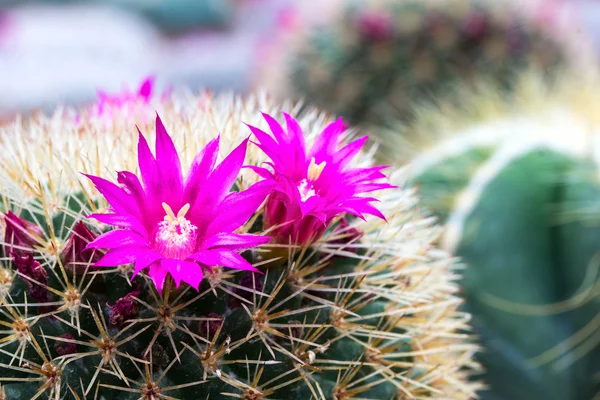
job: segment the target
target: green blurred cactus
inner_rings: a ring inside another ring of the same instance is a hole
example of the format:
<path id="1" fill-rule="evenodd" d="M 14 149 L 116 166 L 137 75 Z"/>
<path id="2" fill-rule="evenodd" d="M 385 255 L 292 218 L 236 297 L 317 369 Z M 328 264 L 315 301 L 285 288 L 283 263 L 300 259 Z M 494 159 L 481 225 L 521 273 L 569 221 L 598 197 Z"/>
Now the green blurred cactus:
<path id="1" fill-rule="evenodd" d="M 470 342 L 467 313 L 457 311 L 456 261 L 431 245 L 441 231 L 419 212 L 412 190 L 395 189 L 379 198 L 388 221 L 339 220 L 317 243 L 296 253 L 292 247 L 280 246 L 281 266 L 264 267 L 271 258 L 266 248 L 242 254 L 265 273 L 261 275 L 217 268 L 206 276 L 198 292 L 184 284 L 178 290 L 167 284 L 161 298 L 146 274 L 141 273 L 130 283 L 131 265 L 108 268 L 93 268 L 99 253 L 84 246 L 108 227 L 83 218 L 91 212 L 105 209 L 107 202 L 78 171 L 111 177 L 110 169 L 136 171 L 137 123 L 142 131 L 151 131 L 147 117 L 114 114 L 112 124 L 94 122 L 82 111 L 76 124 L 65 112 L 0 126 L 0 162 L 4 169 L 0 182 L 2 221 L 0 294 L 0 398 L 13 399 L 248 399 L 397 399 L 401 398 L 472 399 L 480 385 L 469 380 L 479 366 L 471 359 L 477 347 Z M 296 111 L 295 105 L 277 107 L 262 97 L 240 98 L 205 95 L 168 98 L 155 105 L 178 146 L 183 166 L 189 166 L 194 155 L 219 131 L 223 148 L 227 151 L 250 134 L 241 121 L 265 128 L 258 109 L 277 114 L 281 108 Z M 310 142 L 322 128 L 326 117 L 313 111 L 299 120 Z M 256 147 L 248 148 L 247 163 L 256 166 L 266 160 Z M 257 180 L 256 174 L 246 169 L 235 185 L 243 189 Z M 243 227 L 242 232 L 260 232 L 261 211 Z M 371 162 L 365 154 L 360 165 L 368 166 Z"/>
<path id="2" fill-rule="evenodd" d="M 547 88 L 527 97 L 528 106 L 500 104 L 497 98 L 462 95 L 467 105 L 479 104 L 481 109 L 496 109 L 496 115 L 478 119 L 476 111 L 453 110 L 437 127 L 426 121 L 431 146 L 410 161 L 412 182 L 419 187 L 424 206 L 434 211 L 446 226 L 442 248 L 457 255 L 468 265 L 462 285 L 466 301 L 464 310 L 473 314 L 473 325 L 484 349 L 477 357 L 486 371 L 484 378 L 490 390 L 481 392 L 481 399 L 544 399 L 553 400 L 576 399 L 595 399 L 600 393 L 600 348 L 597 343 L 600 336 L 600 183 L 598 165 L 598 110 L 597 83 L 587 82 L 587 88 L 572 78 L 566 91 L 559 88 Z M 435 110 L 426 119 L 433 120 Z"/>
<path id="3" fill-rule="evenodd" d="M 458 85 L 468 84 L 482 77 L 501 83 L 503 88 L 510 89 L 516 72 L 534 66 L 548 73 L 555 67 L 565 63 L 567 57 L 561 43 L 543 26 L 516 5 L 498 1 L 472 0 L 452 0 L 443 2 L 410 0 L 406 1 L 344 1 L 340 11 L 323 23 L 301 27 L 290 33 L 292 39 L 279 45 L 278 51 L 286 53 L 284 58 L 286 75 L 278 83 L 271 78 L 281 66 L 276 63 L 266 67 L 264 84 L 271 90 L 304 97 L 307 102 L 342 115 L 354 124 L 381 125 L 398 119 L 406 119 L 412 115 L 415 104 L 435 98 Z"/>

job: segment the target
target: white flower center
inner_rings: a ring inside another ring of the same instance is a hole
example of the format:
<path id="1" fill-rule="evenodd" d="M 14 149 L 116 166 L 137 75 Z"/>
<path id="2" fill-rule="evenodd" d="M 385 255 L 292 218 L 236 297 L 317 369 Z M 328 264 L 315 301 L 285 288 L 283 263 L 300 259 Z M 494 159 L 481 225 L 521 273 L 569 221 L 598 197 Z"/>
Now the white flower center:
<path id="1" fill-rule="evenodd" d="M 194 252 L 196 247 L 197 233 L 197 227 L 184 217 L 191 206 L 188 204 L 184 205 L 179 211 L 176 217 L 169 205 L 162 203 L 166 213 L 164 220 L 159 223 L 156 231 L 154 243 L 156 251 L 167 258 L 180 259 L 184 259 Z"/>
<path id="2" fill-rule="evenodd" d="M 313 185 L 308 183 L 307 179 L 303 179 L 298 186 L 298 189 L 301 197 L 301 201 L 304 202 L 310 198 L 311 197 L 316 195 Z"/>

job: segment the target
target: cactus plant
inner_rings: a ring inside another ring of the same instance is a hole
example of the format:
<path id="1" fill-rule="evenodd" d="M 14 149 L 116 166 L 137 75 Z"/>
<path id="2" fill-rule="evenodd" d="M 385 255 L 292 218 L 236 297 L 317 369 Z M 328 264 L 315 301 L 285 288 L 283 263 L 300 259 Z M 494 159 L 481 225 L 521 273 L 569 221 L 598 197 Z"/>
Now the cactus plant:
<path id="1" fill-rule="evenodd" d="M 484 93 L 498 93 L 494 89 L 475 94 L 459 93 L 463 103 L 460 108 L 444 103 L 422 113 L 423 120 L 411 127 L 431 139 L 430 146 L 409 161 L 411 180 L 418 186 L 426 207 L 434 211 L 446 226 L 441 247 L 460 257 L 468 266 L 462 284 L 466 300 L 464 310 L 473 313 L 473 326 L 486 350 L 477 356 L 486 371 L 485 380 L 491 390 L 480 393 L 483 399 L 591 399 L 600 394 L 597 377 L 600 370 L 599 323 L 600 298 L 598 273 L 600 184 L 598 170 L 598 81 L 565 76 L 564 83 L 548 86 L 528 79 L 528 90 L 522 90 L 523 97 L 513 103 Z M 444 110 L 445 119 L 436 118 Z"/>
<path id="2" fill-rule="evenodd" d="M 558 65 L 567 64 L 566 46 L 560 42 L 569 35 L 555 34 L 552 25 L 540 23 L 532 9 L 524 13 L 523 6 L 504 2 L 480 0 L 422 1 L 385 1 L 339 1 L 338 10 L 317 23 L 310 23 L 311 17 L 302 18 L 301 10 L 299 20 L 289 31 L 289 38 L 274 46 L 273 52 L 283 53 L 278 60 L 261 64 L 264 68 L 258 83 L 286 96 L 295 95 L 305 97 L 307 102 L 342 115 L 354 124 L 380 125 L 412 116 L 414 105 L 446 92 L 457 84 L 471 83 L 482 77 L 502 83 L 503 89 L 510 89 L 516 72 L 528 67 L 535 66 L 549 74 Z"/>
<path id="3" fill-rule="evenodd" d="M 0 281 L 0 394 L 6 399 L 130 399 L 322 399 L 473 398 L 480 385 L 472 376 L 479 368 L 472 358 L 478 347 L 469 339 L 468 314 L 458 311 L 457 280 L 459 266 L 454 258 L 432 246 L 441 231 L 420 211 L 413 190 L 389 186 L 380 168 L 372 167 L 370 154 L 360 151 L 365 139 L 348 142 L 351 134 L 340 120 L 328 124 L 328 116 L 311 110 L 296 119 L 285 113 L 285 128 L 274 118 L 282 109 L 297 115 L 299 106 L 291 102 L 278 106 L 262 94 L 244 99 L 229 95 L 181 93 L 149 102 L 147 110 L 158 109 L 157 121 L 111 112 L 108 123 L 100 123 L 91 107 L 79 111 L 77 121 L 67 111 L 20 121 L 0 127 L 2 235 Z M 373 199 L 356 195 L 372 191 Z M 157 147 L 153 156 L 147 140 Z M 184 180 L 180 171 L 191 171 Z"/>

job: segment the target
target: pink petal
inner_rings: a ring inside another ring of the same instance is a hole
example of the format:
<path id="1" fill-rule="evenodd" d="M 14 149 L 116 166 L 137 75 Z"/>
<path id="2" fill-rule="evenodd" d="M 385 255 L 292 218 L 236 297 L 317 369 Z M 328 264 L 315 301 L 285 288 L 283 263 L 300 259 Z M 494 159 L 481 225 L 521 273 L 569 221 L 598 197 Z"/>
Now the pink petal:
<path id="1" fill-rule="evenodd" d="M 238 175 L 245 158 L 248 139 L 246 139 L 231 152 L 216 168 L 211 175 L 208 182 L 208 189 L 210 190 L 211 196 L 221 199 L 228 193 L 237 178 Z"/>
<path id="2" fill-rule="evenodd" d="M 299 201 L 302 216 L 309 214 L 313 214 L 313 211 L 315 211 L 326 206 L 326 201 L 317 196 L 313 196 L 304 201 Z"/>
<path id="3" fill-rule="evenodd" d="M 266 121 L 271 131 L 275 137 L 279 145 L 288 144 L 290 141 L 287 134 L 277 120 L 276 120 L 268 114 L 264 113 L 261 113 L 263 117 Z"/>
<path id="4" fill-rule="evenodd" d="M 196 198 L 200 189 L 205 183 L 210 173 L 214 168 L 218 154 L 220 137 L 218 136 L 209 142 L 196 156 L 193 161 L 185 183 L 184 196 L 183 202 L 192 204 L 194 199 Z"/>
<path id="5" fill-rule="evenodd" d="M 145 138 L 138 129 L 139 136 L 138 149 L 138 162 L 147 198 L 146 209 L 148 219 L 147 224 L 155 224 L 164 215 L 162 209 L 162 195 L 161 176 L 157 162 L 152 154 Z"/>
<path id="6" fill-rule="evenodd" d="M 380 171 L 389 167 L 387 166 L 376 166 L 378 167 L 361 168 L 357 168 L 346 172 L 344 178 L 344 184 L 349 185 L 359 183 L 368 180 L 374 180 L 381 179 L 387 177 Z"/>
<path id="7" fill-rule="evenodd" d="M 98 190 L 106 199 L 111 206 L 116 212 L 121 213 L 136 215 L 138 211 L 137 207 L 132 203 L 129 195 L 121 188 L 117 185 L 103 178 L 91 175 L 83 174 L 85 176 L 92 181 L 92 182 Z"/>
<path id="8" fill-rule="evenodd" d="M 363 184 L 359 184 L 354 187 L 354 192 L 357 193 L 365 193 L 374 191 L 379 190 L 397 188 L 397 186 L 391 184 L 385 183 L 367 183 Z"/>
<path id="9" fill-rule="evenodd" d="M 336 153 L 334 157 L 334 163 L 339 165 L 339 168 L 342 169 L 348 165 L 351 160 L 355 157 L 362 148 L 368 139 L 368 136 L 364 136 L 360 138 L 353 141 L 338 151 Z"/>
<path id="10" fill-rule="evenodd" d="M 153 156 L 146 140 L 138 127 L 138 162 L 142 177 L 143 182 L 146 190 L 149 191 L 155 186 L 159 178 L 155 157 Z"/>
<path id="11" fill-rule="evenodd" d="M 98 213 L 94 214 L 90 214 L 87 218 L 91 218 L 95 219 L 103 224 L 110 225 L 132 230 L 138 233 L 143 236 L 147 235 L 148 233 L 146 229 L 138 219 L 134 217 L 129 215 L 117 214 L 105 214 Z"/>
<path id="12" fill-rule="evenodd" d="M 244 191 L 230 193 L 219 205 L 214 217 L 208 226 L 206 232 L 208 236 L 221 232 L 230 232 L 238 228 L 246 222 L 257 210 L 266 198 L 272 191 L 275 184 L 269 181 L 260 181 Z"/>
<path id="13" fill-rule="evenodd" d="M 157 289 L 158 293 L 162 295 L 163 288 L 165 279 L 167 275 L 167 270 L 161 266 L 161 262 L 156 262 L 152 264 L 151 263 L 148 274 L 153 281 Z"/>
<path id="14" fill-rule="evenodd" d="M 326 158 L 334 153 L 336 149 L 339 137 L 339 136 L 346 128 L 341 117 L 334 122 L 329 124 L 317 138 L 310 151 L 310 157 L 314 157 L 318 159 Z"/>
<path id="15" fill-rule="evenodd" d="M 152 251 L 146 251 L 142 253 L 139 253 L 134 266 L 134 270 L 131 279 L 132 281 L 138 273 L 151 264 L 158 261 L 162 259 L 162 255 Z"/>
<path id="16" fill-rule="evenodd" d="M 143 246 L 148 245 L 147 240 L 133 231 L 119 229 L 117 230 L 110 231 L 101 235 L 91 242 L 87 244 L 86 249 L 93 248 L 109 248 L 137 246 Z"/>
<path id="17" fill-rule="evenodd" d="M 133 263 L 135 260 L 140 250 L 138 249 L 128 247 L 126 248 L 118 248 L 109 250 L 94 266 L 102 266 L 109 267 L 116 266 Z"/>
<path id="18" fill-rule="evenodd" d="M 387 221 L 385 217 L 377 208 L 372 205 L 368 203 L 364 202 L 364 203 L 345 204 L 339 207 L 339 209 L 343 210 L 364 220 L 363 214 L 369 214 L 379 218 L 385 221 Z"/>
<path id="19" fill-rule="evenodd" d="M 304 135 L 302 129 L 296 120 L 288 114 L 284 112 L 283 114 L 286 121 L 286 126 L 288 134 L 290 137 L 291 150 L 293 151 L 294 162 L 298 163 L 302 163 L 306 161 L 306 148 Z"/>
<path id="20" fill-rule="evenodd" d="M 161 262 L 161 266 L 169 272 L 173 278 L 177 287 L 179 287 L 182 280 L 197 290 L 203 278 L 203 272 L 201 267 L 195 262 L 173 259 L 163 259 Z"/>
<path id="21" fill-rule="evenodd" d="M 217 265 L 229 268 L 259 272 L 255 267 L 254 267 L 240 255 L 227 249 L 213 249 L 209 250 L 204 250 L 189 256 L 191 258 L 209 267 Z"/>
<path id="22" fill-rule="evenodd" d="M 156 120 L 156 162 L 161 179 L 162 195 L 168 193 L 164 200 L 175 210 L 181 208 L 181 198 L 183 187 L 183 181 L 180 161 L 179 156 L 173 142 L 157 113 Z"/>
<path id="23" fill-rule="evenodd" d="M 253 171 L 262 178 L 274 180 L 275 176 L 268 169 L 261 167 L 249 165 L 241 167 L 246 168 L 251 170 Z"/>
<path id="24" fill-rule="evenodd" d="M 253 126 L 246 124 L 261 144 L 254 143 L 258 146 L 273 160 L 279 160 L 279 146 L 272 137 L 265 132 Z"/>
<path id="25" fill-rule="evenodd" d="M 262 236 L 250 234 L 220 233 L 207 238 L 202 245 L 202 249 L 209 249 L 217 247 L 225 247 L 231 250 L 241 251 L 259 246 L 270 242 L 271 238 L 267 236 Z"/>
<path id="26" fill-rule="evenodd" d="M 155 77 L 153 76 L 148 76 L 141 84 L 138 90 L 138 96 L 139 96 L 147 102 L 150 98 L 152 94 Z"/>
<path id="27" fill-rule="evenodd" d="M 144 207 L 146 199 L 146 195 L 144 190 L 140 182 L 138 177 L 134 174 L 128 171 L 119 171 L 117 177 L 118 181 L 125 189 L 131 197 L 136 203 L 138 211 Z"/>
<path id="28" fill-rule="evenodd" d="M 132 209 L 134 208 L 138 211 L 133 215 L 144 224 L 148 232 L 152 231 L 156 223 L 156 221 L 148 217 L 147 206 L 147 202 L 148 202 L 146 194 L 137 176 L 129 171 L 119 171 L 117 179 L 129 196 L 132 204 Z"/>

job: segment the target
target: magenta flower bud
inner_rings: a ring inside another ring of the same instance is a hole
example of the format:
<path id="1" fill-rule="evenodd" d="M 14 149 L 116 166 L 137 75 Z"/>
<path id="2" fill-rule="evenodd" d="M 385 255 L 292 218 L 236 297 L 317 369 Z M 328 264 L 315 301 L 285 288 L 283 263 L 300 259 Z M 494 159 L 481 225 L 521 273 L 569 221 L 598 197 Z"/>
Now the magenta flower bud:
<path id="1" fill-rule="evenodd" d="M 129 293 L 123 297 L 118 299 L 112 307 L 110 305 L 111 310 L 109 315 L 110 323 L 114 326 L 121 327 L 128 321 L 132 319 L 136 316 L 139 311 L 139 305 L 134 298 L 140 295 L 139 287 L 136 291 Z"/>
<path id="2" fill-rule="evenodd" d="M 13 262 L 17 267 L 18 272 L 27 278 L 22 278 L 30 288 L 29 295 L 33 300 L 40 303 L 47 302 L 50 300 L 48 291 L 46 287 L 42 286 L 48 284 L 48 275 L 45 269 L 38 261 L 34 259 L 33 253 L 30 253 L 26 256 L 21 256 L 15 252 L 13 252 Z"/>
<path id="3" fill-rule="evenodd" d="M 64 267 L 76 273 L 83 273 L 88 265 L 93 269 L 92 265 L 98 261 L 102 256 L 101 252 L 94 249 L 88 249 L 87 245 L 91 242 L 96 239 L 98 235 L 91 231 L 83 222 L 79 221 L 74 225 L 71 237 L 67 241 L 62 254 L 62 261 Z"/>
<path id="4" fill-rule="evenodd" d="M 271 160 L 271 169 L 260 167 L 249 167 L 264 178 L 265 185 L 271 184 L 273 188 L 265 207 L 265 227 L 270 229 L 276 243 L 308 246 L 320 238 L 337 216 L 347 213 L 362 219 L 368 214 L 385 219 L 379 210 L 370 203 L 377 201 L 375 197 L 363 197 L 362 194 L 395 187 L 387 182 L 382 182 L 386 177 L 381 171 L 386 168 L 382 166 L 363 168 L 352 167 L 351 163 L 369 138 L 364 136 L 340 147 L 341 138 L 346 126 L 341 119 L 329 124 L 315 140 L 311 147 L 307 148 L 303 132 L 297 121 L 285 112 L 286 129 L 270 115 L 262 114 L 270 128 L 272 135 L 252 126 L 248 126 L 257 139 L 257 146 L 262 149 Z"/>
<path id="5" fill-rule="evenodd" d="M 58 354 L 61 356 L 77 353 L 77 344 L 72 342 L 58 341 L 58 340 L 54 342 L 54 347 Z M 75 340 L 75 338 L 71 333 L 66 333 L 59 336 L 61 338 L 68 340 Z"/>
<path id="6" fill-rule="evenodd" d="M 32 251 L 34 247 L 40 240 L 44 236 L 41 228 L 34 224 L 19 217 L 11 211 L 10 211 L 4 215 L 4 221 L 5 225 L 3 250 L 6 256 L 11 252 L 22 254 Z"/>
<path id="7" fill-rule="evenodd" d="M 207 315 L 207 318 L 211 318 L 214 320 L 202 321 L 198 321 L 198 330 L 200 335 L 210 341 L 214 336 L 223 323 L 223 318 L 218 314 L 212 312 Z"/>
<path id="8" fill-rule="evenodd" d="M 366 39 L 375 42 L 379 42 L 392 39 L 394 35 L 394 22 L 392 16 L 382 11 L 369 11 L 361 13 L 358 19 L 357 24 L 359 33 Z"/>

